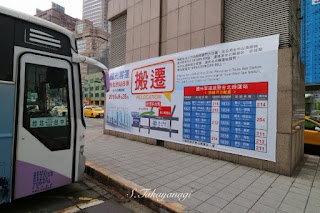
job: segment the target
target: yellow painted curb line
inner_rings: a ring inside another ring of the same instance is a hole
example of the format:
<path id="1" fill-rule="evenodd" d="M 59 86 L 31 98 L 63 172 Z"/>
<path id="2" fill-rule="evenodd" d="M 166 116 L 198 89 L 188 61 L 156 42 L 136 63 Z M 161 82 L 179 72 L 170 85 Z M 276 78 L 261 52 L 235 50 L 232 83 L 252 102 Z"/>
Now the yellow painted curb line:
<path id="1" fill-rule="evenodd" d="M 129 191 L 133 190 L 137 193 L 142 196 L 144 192 L 140 190 L 146 189 L 145 188 L 137 184 L 118 175 L 89 161 L 86 161 L 86 167 L 95 171 L 106 177 L 117 184 L 119 186 Z M 150 197 L 145 197 L 144 199 L 150 200 L 153 204 L 155 204 L 160 207 L 170 211 L 171 212 L 181 213 L 188 207 L 178 203 L 168 203 L 161 201 L 157 200 L 156 198 Z"/>
<path id="2" fill-rule="evenodd" d="M 60 210 L 59 210 L 53 213 L 75 213 L 80 211 L 81 210 L 94 206 L 98 205 L 102 203 L 104 203 L 104 201 L 103 200 L 91 199 L 92 200 L 86 203 L 83 203 L 76 205 Z"/>

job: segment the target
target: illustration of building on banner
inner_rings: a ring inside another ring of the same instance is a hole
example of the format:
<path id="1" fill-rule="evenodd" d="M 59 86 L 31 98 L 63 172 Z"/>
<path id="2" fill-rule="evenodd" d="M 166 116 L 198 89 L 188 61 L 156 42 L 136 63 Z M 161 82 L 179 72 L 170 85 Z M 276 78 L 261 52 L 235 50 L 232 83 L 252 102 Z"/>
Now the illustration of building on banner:
<path id="1" fill-rule="evenodd" d="M 179 121 L 179 117 L 173 117 L 174 112 L 175 112 L 176 107 L 175 104 L 171 112 L 171 107 L 159 107 L 159 116 L 154 116 L 153 107 L 150 108 L 152 109 L 148 112 L 141 113 L 139 116 L 139 112 L 133 113 L 132 114 L 133 120 L 132 127 L 134 127 L 139 128 L 139 132 L 141 132 L 141 129 L 146 129 L 148 130 L 148 134 L 150 134 L 151 130 L 168 132 L 169 133 L 169 137 L 171 137 L 172 133 L 178 133 L 178 130 L 174 129 L 172 129 L 172 121 Z"/>
<path id="2" fill-rule="evenodd" d="M 194 87 L 184 87 L 184 94 L 183 127 L 183 138 L 184 142 L 212 147 L 225 146 L 251 150 L 259 152 L 267 152 L 267 129 L 268 95 L 268 82 L 263 82 L 259 83 L 243 83 L 223 85 L 198 86 Z"/>
<path id="3" fill-rule="evenodd" d="M 129 112 L 128 112 L 126 108 L 116 108 L 110 107 L 106 112 L 106 122 L 110 125 L 116 126 L 125 129 L 130 129 L 131 127 L 131 116 Z"/>

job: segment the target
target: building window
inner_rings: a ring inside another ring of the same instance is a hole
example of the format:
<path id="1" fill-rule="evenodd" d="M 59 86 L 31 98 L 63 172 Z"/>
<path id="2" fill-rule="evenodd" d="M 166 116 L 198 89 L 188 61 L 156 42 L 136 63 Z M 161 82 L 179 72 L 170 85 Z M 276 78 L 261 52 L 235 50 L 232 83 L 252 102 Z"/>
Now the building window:
<path id="1" fill-rule="evenodd" d="M 101 90 L 104 90 L 105 88 L 105 86 L 101 86 Z"/>
<path id="2" fill-rule="evenodd" d="M 86 41 L 87 40 L 77 40 L 77 45 L 84 44 Z"/>
<path id="3" fill-rule="evenodd" d="M 290 20 L 290 7 L 291 1 L 268 1 L 267 5 L 265 1 L 244 1 L 224 0 L 224 11 L 223 16 L 224 24 L 223 29 L 224 35 L 223 34 L 224 42 L 228 42 L 246 39 L 251 38 L 261 37 L 269 35 L 280 34 L 280 48 L 289 47 L 290 45 L 290 36 L 288 24 Z M 257 15 L 262 9 L 263 11 L 263 15 Z M 248 8 L 252 8 L 249 13 Z M 275 27 L 268 27 L 270 26 L 277 26 Z M 238 15 L 240 14 L 246 14 L 244 15 Z"/>
<path id="4" fill-rule="evenodd" d="M 76 30 L 78 34 L 83 33 L 83 24 L 82 23 L 78 25 L 77 24 Z"/>
<path id="5" fill-rule="evenodd" d="M 14 35 L 14 28 L 15 30 L 14 22 L 15 24 L 14 19 L 8 16 L 5 16 L 1 15 L 0 24 L 0 28 L 4 29 L 1 33 L 0 45 L 1 47 L 0 51 L 1 51 L 0 63 L 1 65 L 0 77 L 0 81 L 13 81 L 13 53 L 13 48 L 15 39 L 13 35 Z"/>
<path id="6" fill-rule="evenodd" d="M 123 65 L 126 63 L 126 40 L 127 16 L 126 14 L 117 18 L 112 21 L 111 38 L 110 59 L 110 68 L 112 68 Z"/>
<path id="7" fill-rule="evenodd" d="M 97 86 L 96 85 L 95 90 L 99 90 L 99 86 Z"/>
<path id="8" fill-rule="evenodd" d="M 101 93 L 101 97 L 104 97 L 105 96 L 104 93 Z"/>
<path id="9" fill-rule="evenodd" d="M 99 97 L 99 93 L 95 93 L 95 97 Z"/>

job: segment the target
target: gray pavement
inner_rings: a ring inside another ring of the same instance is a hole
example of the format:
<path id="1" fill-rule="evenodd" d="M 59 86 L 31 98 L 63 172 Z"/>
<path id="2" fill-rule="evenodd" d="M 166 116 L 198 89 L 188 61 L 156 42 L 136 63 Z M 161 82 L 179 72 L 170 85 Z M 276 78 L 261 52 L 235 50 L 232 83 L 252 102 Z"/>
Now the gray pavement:
<path id="1" fill-rule="evenodd" d="M 125 205 L 121 202 L 124 199 L 119 198 L 107 191 L 103 185 L 96 182 L 92 182 L 90 179 L 84 178 L 85 180 L 75 183 L 37 194 L 19 199 L 11 203 L 0 205 L 0 213 L 32 213 L 57 212 L 61 213 L 74 212 L 92 212 L 98 208 L 101 208 L 103 213 L 107 213 L 120 212 L 127 213 L 140 212 L 144 210 L 144 206 L 138 204 L 130 203 L 131 206 Z M 133 205 L 139 206 L 141 211 L 135 211 L 135 209 L 130 207 Z M 144 213 L 150 213 L 153 211 L 149 210 Z"/>
<path id="2" fill-rule="evenodd" d="M 158 192 L 168 193 L 173 192 L 192 193 L 191 197 L 180 202 L 188 208 L 188 212 L 240 212 L 248 212 L 252 213 L 259 212 L 312 212 L 316 213 L 320 212 L 320 177 L 319 156 L 305 155 L 305 160 L 302 166 L 298 168 L 293 176 L 289 177 L 232 163 L 192 154 L 171 150 L 165 148 L 103 134 L 103 119 L 87 119 L 88 127 L 86 131 L 86 140 L 85 153 L 87 160 L 145 188 L 154 189 Z"/>
<path id="3" fill-rule="evenodd" d="M 12 203 L 0 205 L 0 213 L 47 213 L 51 212 L 60 213 L 69 213 L 73 212 L 86 213 L 149 213 L 154 213 L 154 211 L 133 200 L 121 195 L 116 191 L 111 188 L 104 185 L 86 175 L 84 179 L 81 181 L 54 189 L 15 200 Z M 94 120 L 92 119 L 88 127 L 93 129 L 97 127 L 102 128 L 101 123 L 102 119 L 98 119 Z"/>

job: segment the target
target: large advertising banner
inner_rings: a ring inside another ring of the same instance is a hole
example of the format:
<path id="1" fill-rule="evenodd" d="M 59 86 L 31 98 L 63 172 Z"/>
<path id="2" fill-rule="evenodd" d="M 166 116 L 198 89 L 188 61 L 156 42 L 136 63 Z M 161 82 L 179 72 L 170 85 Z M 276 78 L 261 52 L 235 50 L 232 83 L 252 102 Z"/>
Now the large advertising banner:
<path id="1" fill-rule="evenodd" d="M 110 92 L 106 93 L 105 128 L 111 130 L 123 132 L 168 141 L 267 160 L 275 162 L 276 144 L 278 53 L 279 35 L 265 37 L 220 44 L 136 62 L 109 70 L 111 88 Z"/>

